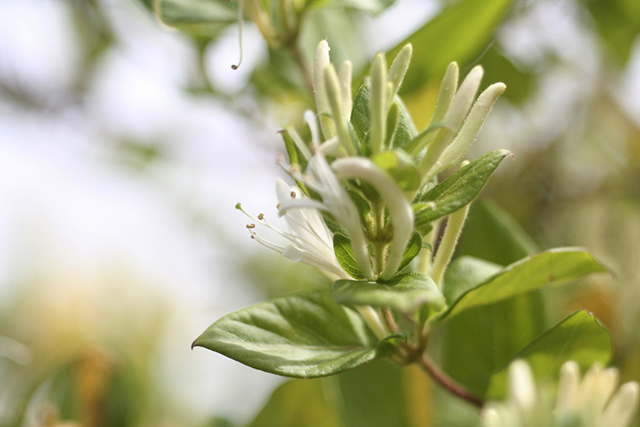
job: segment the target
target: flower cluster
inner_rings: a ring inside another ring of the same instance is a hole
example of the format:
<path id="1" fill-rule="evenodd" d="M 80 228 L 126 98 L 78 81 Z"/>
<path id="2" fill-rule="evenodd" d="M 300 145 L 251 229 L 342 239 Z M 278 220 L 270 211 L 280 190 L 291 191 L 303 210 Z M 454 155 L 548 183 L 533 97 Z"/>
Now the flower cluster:
<path id="1" fill-rule="evenodd" d="M 250 233 L 255 240 L 291 260 L 311 265 L 333 280 L 348 278 L 388 281 L 403 268 L 408 246 L 417 230 L 415 226 L 416 203 L 426 188 L 430 188 L 436 175 L 445 169 L 459 165 L 468 148 L 478 133 L 493 103 L 506 87 L 500 83 L 489 86 L 479 97 L 473 106 L 483 73 L 482 67 L 475 67 L 458 87 L 458 67 L 454 62 L 448 68 L 442 84 L 436 110 L 428 127 L 419 134 L 397 94 L 409 65 L 412 49 L 409 44 L 402 49 L 389 68 L 383 54 L 378 54 L 373 61 L 370 78 L 361 86 L 355 100 L 352 95 L 352 65 L 346 60 L 337 71 L 329 59 L 329 45 L 323 40 L 317 47 L 314 65 L 314 90 L 317 114 L 307 110 L 304 117 L 312 138 L 308 145 L 291 125 L 282 132 L 291 162 L 284 167 L 296 185 L 290 185 L 281 180 L 277 182 L 279 214 L 285 218 L 289 230 L 281 231 L 265 220 L 263 215 L 251 216 Z M 336 233 L 348 238 L 348 251 L 357 269 L 345 268 L 343 257 L 335 257 L 333 237 Z M 279 244 L 265 240 L 255 228 L 259 225 L 274 230 L 287 240 L 287 244 Z M 433 270 L 437 278 L 449 260 L 447 256 Z M 453 238 L 454 244 L 467 212 L 462 208 L 463 214 Z M 357 116 L 364 109 L 368 114 Z M 427 240 L 426 232 L 420 234 Z"/>
<path id="2" fill-rule="evenodd" d="M 536 387 L 531 369 L 527 363 L 519 359 L 509 366 L 509 395 L 506 401 L 500 403 L 490 402 L 482 412 L 484 427 L 628 427 L 637 409 L 639 386 L 636 382 L 630 382 L 623 385 L 616 391 L 618 383 L 618 371 L 614 368 L 604 368 L 600 365 L 594 363 L 581 380 L 578 364 L 572 361 L 565 363 L 561 369 L 556 402 L 548 397 L 553 393 L 544 393 L 551 390 Z"/>

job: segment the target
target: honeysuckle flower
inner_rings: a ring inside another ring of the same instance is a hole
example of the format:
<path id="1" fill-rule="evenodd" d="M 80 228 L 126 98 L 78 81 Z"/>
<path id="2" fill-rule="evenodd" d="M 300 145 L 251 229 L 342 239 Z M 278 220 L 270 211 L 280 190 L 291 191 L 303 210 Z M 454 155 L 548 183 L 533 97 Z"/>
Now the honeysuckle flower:
<path id="1" fill-rule="evenodd" d="M 512 363 L 509 368 L 509 395 L 506 401 L 500 403 L 490 402 L 482 412 L 483 427 L 628 427 L 637 409 L 638 396 L 640 388 L 636 382 L 630 382 L 623 385 L 615 393 L 618 383 L 618 371 L 614 368 L 605 368 L 595 363 L 580 380 L 579 366 L 573 360 L 562 365 L 556 403 L 545 388 L 537 389 L 530 366 L 521 360 Z"/>
<path id="2" fill-rule="evenodd" d="M 281 254 L 286 258 L 295 262 L 300 262 L 314 267 L 330 279 L 335 280 L 349 278 L 348 274 L 340 266 L 333 251 L 332 234 L 324 222 L 317 208 L 323 206 L 319 203 L 304 197 L 301 190 L 297 186 L 292 186 L 280 178 L 276 182 L 276 191 L 279 203 L 280 213 L 284 218 L 289 231 L 282 231 L 269 222 L 262 213 L 255 217 L 249 214 L 239 205 L 235 206 L 255 222 L 247 226 L 251 234 L 251 237 L 264 246 Z M 256 230 L 257 224 L 274 231 L 288 241 L 288 244 L 281 244 L 270 241 L 261 236 Z M 283 210 L 283 206 L 289 206 Z"/>
<path id="3" fill-rule="evenodd" d="M 354 251 L 354 256 L 363 274 L 368 278 L 373 278 L 373 272 L 367 249 L 367 245 L 356 205 L 351 199 L 334 173 L 322 153 L 318 151 L 308 163 L 306 174 L 300 177 L 307 187 L 319 194 L 322 199 L 321 203 L 311 199 L 291 199 L 281 203 L 279 210 L 281 216 L 293 209 L 304 207 L 316 208 L 329 212 L 348 234 Z"/>
<path id="4" fill-rule="evenodd" d="M 307 111 L 304 116 L 311 132 L 312 144 L 315 153 L 309 161 L 305 174 L 293 171 L 294 176 L 304 182 L 306 186 L 320 195 L 322 202 L 306 198 L 298 199 L 289 199 L 279 205 L 279 215 L 284 215 L 291 209 L 308 207 L 327 211 L 342 226 L 349 236 L 356 261 L 365 277 L 373 279 L 374 275 L 367 248 L 367 244 L 357 208 L 338 179 L 325 158 L 324 153 L 335 149 L 337 143 L 333 138 L 321 144 L 318 126 L 315 116 L 311 111 Z"/>

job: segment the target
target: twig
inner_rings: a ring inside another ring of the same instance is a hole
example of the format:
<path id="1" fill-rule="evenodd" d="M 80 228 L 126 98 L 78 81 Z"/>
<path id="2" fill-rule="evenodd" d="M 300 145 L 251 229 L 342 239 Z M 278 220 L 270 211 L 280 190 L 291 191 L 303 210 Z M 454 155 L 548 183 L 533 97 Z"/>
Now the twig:
<path id="1" fill-rule="evenodd" d="M 476 396 L 460 385 L 455 382 L 443 372 L 424 354 L 421 358 L 420 363 L 421 367 L 435 380 L 443 387 L 455 395 L 479 408 L 480 408 L 484 405 L 484 401 L 480 398 Z"/>

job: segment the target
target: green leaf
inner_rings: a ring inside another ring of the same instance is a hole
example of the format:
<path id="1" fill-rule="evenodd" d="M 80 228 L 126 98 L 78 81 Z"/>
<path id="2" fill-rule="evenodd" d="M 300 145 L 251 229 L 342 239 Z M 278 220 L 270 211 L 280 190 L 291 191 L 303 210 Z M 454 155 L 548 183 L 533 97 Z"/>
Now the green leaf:
<path id="1" fill-rule="evenodd" d="M 606 271 L 588 252 L 575 249 L 560 249 L 541 253 L 511 265 L 483 280 L 480 277 L 490 274 L 490 266 L 475 262 L 465 262 L 461 265 L 470 271 L 465 274 L 479 278 L 461 283 L 454 283 L 456 275 L 461 278 L 464 270 L 457 274 L 453 271 L 444 285 L 458 289 L 452 293 L 460 295 L 438 319 L 447 319 L 437 328 L 442 344 L 441 351 L 444 370 L 454 379 L 478 395 L 485 395 L 492 373 L 501 368 L 541 333 L 545 325 L 545 307 L 540 293 L 535 291 L 549 285 L 557 286 L 590 273 Z M 478 285 L 469 284 L 479 279 Z"/>
<path id="2" fill-rule="evenodd" d="M 396 150 L 392 151 L 385 151 L 374 156 L 372 160 L 378 167 L 388 173 L 394 180 L 402 190 L 410 192 L 418 189 L 421 182 L 421 178 L 418 169 L 414 163 L 413 158 L 403 151 Z"/>
<path id="3" fill-rule="evenodd" d="M 395 2 L 395 0 L 310 0 L 308 5 L 315 8 L 323 7 L 328 8 L 349 8 L 361 10 L 376 15 L 384 10 Z"/>
<path id="4" fill-rule="evenodd" d="M 370 59 L 363 43 L 364 41 L 359 32 L 359 23 L 363 15 L 356 10 L 328 7 L 316 10 L 306 15 L 300 28 L 298 42 L 303 58 L 309 69 L 313 69 L 314 52 L 320 40 L 326 39 L 331 49 L 331 63 L 340 64 L 346 60 L 350 60 L 356 68 Z M 309 89 L 308 84 L 305 89 Z"/>
<path id="5" fill-rule="evenodd" d="M 343 427 L 342 423 L 334 405 L 327 397 L 325 392 L 326 386 L 325 379 L 316 379 L 314 380 L 290 380 L 281 385 L 275 390 L 267 403 L 254 420 L 247 426 L 250 427 Z"/>
<path id="6" fill-rule="evenodd" d="M 548 327 L 545 302 L 539 290 L 504 301 L 468 310 L 448 320 L 435 330 L 443 337 L 440 349 L 443 369 L 454 379 L 479 395 L 484 395 L 492 374 L 507 363 L 515 354 L 540 335 Z M 501 216 L 485 215 L 484 204 L 474 211 L 477 204 L 472 207 L 471 215 L 465 226 L 464 240 L 458 246 L 462 253 L 468 253 L 502 263 L 508 264 L 528 255 L 526 246 L 530 240 L 513 220 L 501 212 Z M 499 265 L 468 256 L 461 256 L 453 261 L 445 274 L 443 291 L 450 306 L 460 295 L 484 282 L 502 268 Z M 505 217 L 510 221 L 502 222 Z M 518 232 L 524 236 L 521 240 Z"/>
<path id="7" fill-rule="evenodd" d="M 423 227 L 433 221 L 456 211 L 473 201 L 485 185 L 489 177 L 507 155 L 512 154 L 506 150 L 494 150 L 476 159 L 458 170 L 451 176 L 416 200 L 417 204 L 414 204 L 416 228 Z"/>
<path id="8" fill-rule="evenodd" d="M 535 291 L 549 285 L 556 286 L 590 273 L 606 271 L 588 252 L 575 249 L 558 249 L 538 254 L 511 265 L 482 280 L 482 276 L 490 275 L 491 266 L 477 262 L 460 261 L 462 266 L 460 274 L 451 272 L 445 285 L 456 289 L 451 296 L 459 295 L 446 312 L 439 316 L 436 321 L 446 320 L 435 330 L 441 343 L 440 351 L 443 369 L 454 379 L 478 395 L 485 395 L 491 375 L 506 364 L 542 332 L 545 325 L 545 307 L 540 293 Z M 455 283 L 455 277 L 463 277 L 465 268 L 467 276 L 476 276 L 477 280 L 464 278 L 463 283 Z M 479 284 L 474 286 L 471 282 L 479 280 Z"/>
<path id="9" fill-rule="evenodd" d="M 359 366 L 385 354 L 377 346 L 377 340 L 360 316 L 348 308 L 337 304 L 333 299 L 330 289 L 322 289 L 260 303 L 224 316 L 212 325 L 192 344 L 210 349 L 256 369 L 284 376 L 300 378 L 312 378 L 336 374 Z"/>
<path id="10" fill-rule="evenodd" d="M 405 313 L 411 313 L 417 308 L 427 303 L 437 311 L 444 306 L 444 299 L 437 286 L 429 276 L 416 272 L 412 272 L 396 276 L 390 281 L 384 283 L 343 280 L 336 281 L 333 285 L 333 294 L 336 301 L 341 304 L 348 305 L 369 305 L 375 307 L 389 307 Z"/>
<path id="11" fill-rule="evenodd" d="M 416 214 L 425 208 L 425 204 L 419 203 L 417 204 L 413 204 L 412 207 L 414 211 L 414 229 L 423 237 L 427 235 L 433 228 L 433 223 L 428 221 L 422 221 L 416 222 L 415 220 Z"/>
<path id="12" fill-rule="evenodd" d="M 372 14 L 378 14 L 385 10 L 385 9 L 393 4 L 396 0 L 334 0 L 333 5 L 340 7 L 344 7 L 357 9 L 361 10 L 366 11 Z"/>
<path id="13" fill-rule="evenodd" d="M 513 359 L 523 359 L 529 363 L 537 380 L 542 381 L 558 378 L 562 364 L 570 360 L 576 361 L 584 371 L 594 363 L 608 364 L 612 356 L 613 348 L 612 338 L 609 332 L 598 321 L 593 315 L 582 309 L 572 314 L 558 323 L 518 353 Z M 507 392 L 507 382 L 508 364 L 492 376 L 487 395 L 490 399 L 501 399 L 505 397 Z"/>
<path id="14" fill-rule="evenodd" d="M 494 45 L 483 54 L 479 61 L 482 65 L 484 69 L 484 81 L 489 82 L 501 82 L 505 83 L 508 89 L 501 95 L 515 104 L 520 105 L 530 97 L 535 91 L 537 80 L 537 74 L 522 67 L 516 67 L 510 59 L 502 54 L 498 48 Z"/>
<path id="15" fill-rule="evenodd" d="M 513 355 L 542 333 L 546 325 L 544 303 L 539 293 L 534 292 L 494 304 L 470 309 L 449 320 L 435 330 L 441 341 L 440 351 L 443 369 L 454 379 L 480 396 L 484 394 L 492 373 L 510 360 Z M 463 257 L 455 260 L 448 269 L 445 278 L 444 292 L 449 304 L 458 295 L 492 277 L 502 267 L 471 257 Z"/>
<path id="16" fill-rule="evenodd" d="M 159 4 L 155 9 L 163 23 L 169 26 L 177 28 L 187 32 L 195 34 L 215 36 L 227 25 L 237 22 L 238 16 L 238 4 L 236 0 L 227 2 L 202 0 L 158 0 Z"/>
<path id="17" fill-rule="evenodd" d="M 409 145 L 413 140 L 417 136 L 418 132 L 414 123 L 406 107 L 400 98 L 397 95 L 394 99 L 394 103 L 398 105 L 399 114 L 398 118 L 398 122 L 390 147 L 393 148 L 406 150 Z"/>
<path id="18" fill-rule="evenodd" d="M 467 291 L 458 298 L 440 318 L 452 317 L 464 311 L 478 306 L 487 305 L 548 286 L 558 286 L 592 273 L 608 271 L 586 251 L 574 248 L 560 248 L 542 252 L 506 267 L 474 288 Z"/>
<path id="19" fill-rule="evenodd" d="M 408 399 L 403 377 L 404 368 L 385 360 L 377 360 L 365 366 L 325 380 L 337 380 L 339 386 L 338 391 L 342 402 L 337 402 L 342 409 L 344 425 L 350 427 L 411 427 L 407 413 L 408 405 Z M 302 423 L 299 427 L 306 427 Z"/>
<path id="20" fill-rule="evenodd" d="M 356 133 L 364 146 L 368 146 L 367 142 L 371 124 L 370 97 L 370 84 L 368 81 L 360 85 L 354 100 L 351 118 L 351 122 Z M 405 149 L 415 137 L 418 133 L 416 128 L 410 115 L 401 99 L 396 96 L 394 100 L 398 107 L 398 120 L 397 124 L 390 147 L 396 149 Z"/>
<path id="21" fill-rule="evenodd" d="M 493 304 L 469 309 L 448 320 L 434 329 L 434 335 L 430 344 L 441 359 L 440 363 L 444 371 L 453 379 L 478 396 L 484 396 L 493 373 L 511 360 L 513 356 L 541 334 L 547 326 L 544 302 L 538 291 Z"/>
<path id="22" fill-rule="evenodd" d="M 607 53 L 612 54 L 613 58 L 623 65 L 628 61 L 631 55 L 634 44 L 640 31 L 640 5 L 637 0 L 594 0 L 585 3 L 586 7 L 590 10 L 592 17 L 595 22 L 598 32 L 608 49 Z"/>
<path id="23" fill-rule="evenodd" d="M 365 81 L 359 88 L 354 99 L 351 115 L 351 122 L 356 133 L 362 142 L 364 142 L 369 139 L 367 137 L 370 130 L 371 121 L 370 100 L 370 83 Z"/>
<path id="24" fill-rule="evenodd" d="M 476 287 L 485 280 L 501 270 L 502 266 L 480 259 L 468 256 L 456 258 L 447 269 L 444 279 L 443 292 L 446 300 L 448 304 L 453 304 L 458 297 L 467 291 Z"/>
<path id="25" fill-rule="evenodd" d="M 520 225 L 505 211 L 497 204 L 487 201 L 480 201 L 472 206 L 465 225 L 465 230 L 458 244 L 456 252 L 457 256 L 469 255 L 502 265 L 507 265 L 538 252 L 539 248 Z"/>
<path id="26" fill-rule="evenodd" d="M 324 212 L 321 214 L 323 215 L 323 219 L 325 223 L 329 229 L 334 235 L 338 234 L 348 239 L 348 234 L 345 229 L 332 218 L 328 213 Z"/>
<path id="27" fill-rule="evenodd" d="M 387 360 L 376 360 L 368 364 L 336 376 L 318 379 L 304 380 L 289 380 L 276 389 L 266 405 L 248 427 L 408 427 L 418 425 L 410 422 L 412 405 L 419 404 L 421 409 L 427 404 L 423 401 L 412 401 L 407 385 L 407 369 Z M 423 372 L 417 371 L 418 376 Z"/>
<path id="28" fill-rule="evenodd" d="M 419 232 L 414 232 L 413 236 L 407 245 L 407 248 L 403 256 L 403 258 L 398 269 L 399 272 L 406 268 L 413 259 L 419 254 L 420 250 L 424 247 L 431 249 L 431 245 L 427 242 L 422 242 L 422 237 Z"/>
<path id="29" fill-rule="evenodd" d="M 455 3 L 447 8 L 435 18 L 422 27 L 387 53 L 387 59 L 389 63 L 407 43 L 412 43 L 413 47 L 412 63 L 405 77 L 404 82 L 400 90 L 401 94 L 415 91 L 435 78 L 441 77 L 450 62 L 457 61 L 463 69 L 478 57 L 490 42 L 493 36 L 494 30 L 504 17 L 513 0 L 463 0 Z"/>
<path id="30" fill-rule="evenodd" d="M 354 256 L 354 252 L 349 239 L 341 234 L 334 234 L 333 241 L 335 255 L 341 267 L 353 278 L 359 280 L 366 279 L 366 276 L 362 273 Z"/>

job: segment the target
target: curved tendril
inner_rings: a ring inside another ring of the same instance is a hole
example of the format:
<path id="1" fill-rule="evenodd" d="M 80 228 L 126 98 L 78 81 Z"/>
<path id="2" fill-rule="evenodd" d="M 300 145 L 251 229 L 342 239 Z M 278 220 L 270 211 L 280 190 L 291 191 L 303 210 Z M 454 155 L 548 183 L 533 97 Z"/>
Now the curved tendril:
<path id="1" fill-rule="evenodd" d="M 238 14 L 239 36 L 239 60 L 237 64 L 230 65 L 233 70 L 237 70 L 241 64 L 243 59 L 243 46 L 242 42 L 243 28 L 243 0 L 238 0 Z"/>

